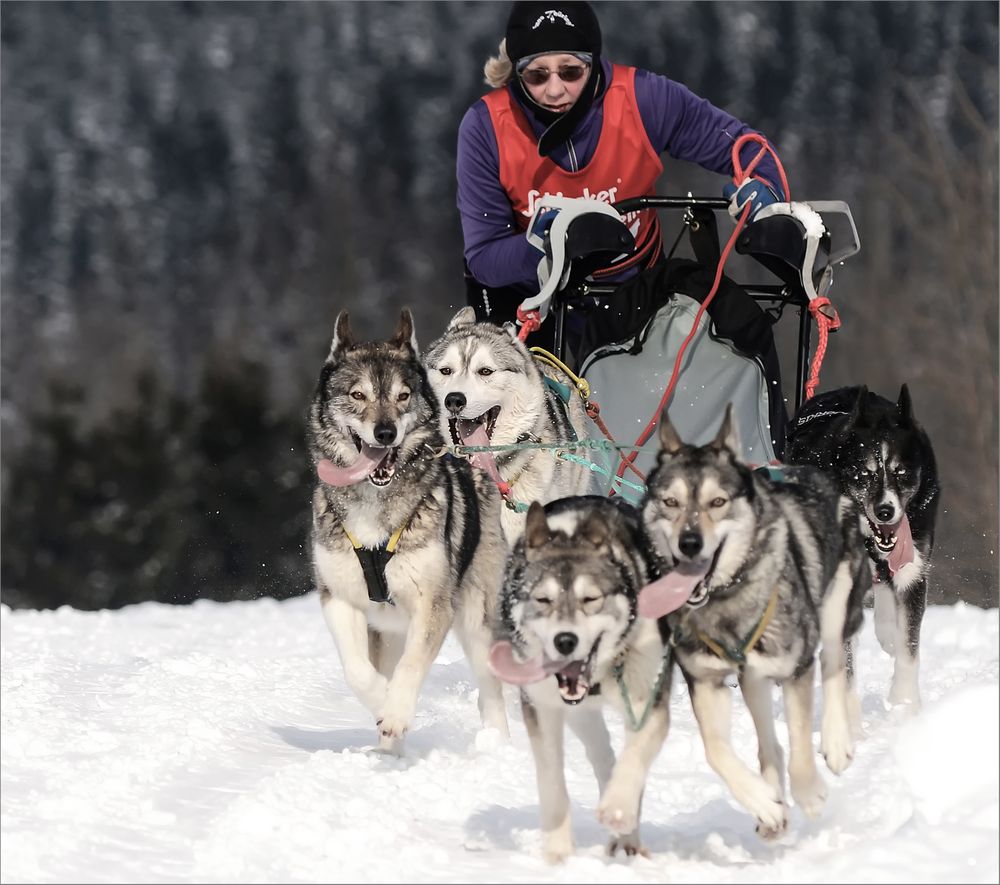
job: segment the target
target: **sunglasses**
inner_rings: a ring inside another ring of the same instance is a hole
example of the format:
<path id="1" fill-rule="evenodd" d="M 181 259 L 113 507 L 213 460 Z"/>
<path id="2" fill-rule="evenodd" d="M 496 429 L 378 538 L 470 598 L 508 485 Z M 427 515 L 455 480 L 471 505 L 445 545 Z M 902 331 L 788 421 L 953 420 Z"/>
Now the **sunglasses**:
<path id="1" fill-rule="evenodd" d="M 587 72 L 589 66 L 581 65 L 568 65 L 560 67 L 556 72 L 544 68 L 538 69 L 527 68 L 520 73 L 521 81 L 530 86 L 540 86 L 547 82 L 551 74 L 555 73 L 563 82 L 572 83 L 581 80 Z"/>

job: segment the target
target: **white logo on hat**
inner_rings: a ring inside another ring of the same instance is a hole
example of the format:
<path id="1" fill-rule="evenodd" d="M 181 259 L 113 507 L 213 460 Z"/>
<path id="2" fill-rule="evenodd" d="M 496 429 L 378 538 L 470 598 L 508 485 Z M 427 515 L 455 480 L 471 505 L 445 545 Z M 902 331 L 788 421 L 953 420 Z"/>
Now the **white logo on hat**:
<path id="1" fill-rule="evenodd" d="M 551 24 L 555 24 L 560 18 L 567 27 L 574 27 L 573 23 L 566 14 L 558 10 L 547 10 L 538 17 L 532 27 L 532 31 L 536 29 L 546 20 Z"/>

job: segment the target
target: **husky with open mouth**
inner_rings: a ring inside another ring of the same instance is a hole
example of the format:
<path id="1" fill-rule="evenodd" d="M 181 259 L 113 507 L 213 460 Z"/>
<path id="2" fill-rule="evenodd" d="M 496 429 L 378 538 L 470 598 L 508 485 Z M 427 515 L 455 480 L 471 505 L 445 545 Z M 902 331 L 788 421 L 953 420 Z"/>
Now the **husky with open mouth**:
<path id="1" fill-rule="evenodd" d="M 812 734 L 815 656 L 819 650 L 823 685 L 821 750 L 831 771 L 838 775 L 849 765 L 860 718 L 859 702 L 850 685 L 848 643 L 862 624 L 862 599 L 871 583 L 854 503 L 839 493 L 829 476 L 812 467 L 752 468 L 741 461 L 729 406 L 716 439 L 701 447 L 684 444 L 664 411 L 659 430 L 661 449 L 649 478 L 642 509 L 645 530 L 661 555 L 672 561 L 673 568 L 641 591 L 638 610 L 645 617 L 667 617 L 678 664 L 684 674 L 710 766 L 724 779 L 736 800 L 755 816 L 760 837 L 775 838 L 787 828 L 784 759 L 775 732 L 771 685 L 782 685 L 790 748 L 788 769 L 792 798 L 810 818 L 820 814 L 827 789 L 814 761 Z M 748 768 L 730 746 L 730 691 L 725 677 L 737 673 L 741 690 L 756 727 L 760 775 Z"/>
<path id="2" fill-rule="evenodd" d="M 424 356 L 430 382 L 442 406 L 442 432 L 451 445 L 502 446 L 523 443 L 573 442 L 586 436 L 588 421 L 583 403 L 568 379 L 532 357 L 527 347 L 516 336 L 513 329 L 475 320 L 475 311 L 469 306 L 455 314 L 443 335 L 428 346 Z M 470 460 L 497 483 L 510 488 L 510 500 L 526 504 L 537 500 L 543 504 L 555 499 L 592 492 L 592 472 L 584 465 L 560 459 L 554 453 L 535 448 L 476 454 Z M 525 514 L 504 506 L 502 525 L 509 544 L 513 545 L 524 529 Z"/>
<path id="3" fill-rule="evenodd" d="M 788 463 L 810 464 L 828 472 L 846 495 L 859 505 L 861 527 L 872 564 L 875 583 L 874 600 L 876 636 L 884 650 L 894 658 L 894 672 L 888 700 L 893 704 L 919 709 L 918 669 L 920 630 L 925 607 L 937 509 L 940 491 L 934 454 L 929 437 L 914 418 L 908 386 L 903 383 L 896 403 L 860 387 L 841 388 L 817 395 L 805 403 L 790 425 L 786 456 Z"/>
<path id="4" fill-rule="evenodd" d="M 545 856 L 554 863 L 566 859 L 574 849 L 563 761 L 564 725 L 568 725 L 583 743 L 601 790 L 597 817 L 613 833 L 607 851 L 641 852 L 638 829 L 641 798 L 648 771 L 667 734 L 672 663 L 663 622 L 635 617 L 639 589 L 659 574 L 660 561 L 644 536 L 637 509 L 620 499 L 584 496 L 529 506 L 524 533 L 509 557 L 501 598 L 497 641 L 491 652 L 491 666 L 502 680 L 519 686 L 522 708 L 536 763 Z M 625 715 L 624 749 L 616 763 L 601 708 L 608 703 Z"/>
<path id="5" fill-rule="evenodd" d="M 484 724 L 508 734 L 502 687 L 488 666 L 501 574 L 507 551 L 499 520 L 499 497 L 494 484 L 464 461 L 435 457 L 443 443 L 439 427 L 438 405 L 418 355 L 411 314 L 404 309 L 394 336 L 386 342 L 356 342 L 346 311 L 340 312 L 330 352 L 325 362 L 311 403 L 308 425 L 309 449 L 319 477 L 313 496 L 312 560 L 323 613 L 338 649 L 347 683 L 376 718 L 380 749 L 398 753 L 415 713 L 419 689 L 453 624 L 479 686 L 479 704 Z"/>

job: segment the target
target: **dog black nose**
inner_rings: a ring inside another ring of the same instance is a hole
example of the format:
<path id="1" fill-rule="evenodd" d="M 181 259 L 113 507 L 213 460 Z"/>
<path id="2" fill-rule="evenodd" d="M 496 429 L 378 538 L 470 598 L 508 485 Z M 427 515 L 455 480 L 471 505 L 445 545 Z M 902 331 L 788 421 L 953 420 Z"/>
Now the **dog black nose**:
<path id="1" fill-rule="evenodd" d="M 467 401 L 465 395 L 459 392 L 453 392 L 446 395 L 444 403 L 447 410 L 454 414 L 458 414 L 465 408 Z"/>
<path id="2" fill-rule="evenodd" d="M 396 437 L 396 428 L 394 424 L 390 423 L 379 423 L 374 427 L 373 436 L 376 442 L 381 446 L 387 447 L 392 445 Z"/>
<path id="3" fill-rule="evenodd" d="M 888 522 L 894 515 L 894 507 L 889 504 L 879 504 L 875 510 L 875 515 L 880 522 Z"/>
<path id="4" fill-rule="evenodd" d="M 703 541 L 700 533 L 693 531 L 685 531 L 681 533 L 678 542 L 678 546 L 681 553 L 688 557 L 694 557 L 700 552 L 703 546 Z"/>
<path id="5" fill-rule="evenodd" d="M 557 651 L 563 655 L 570 655 L 578 644 L 578 638 L 576 634 L 569 632 L 561 632 L 554 637 L 554 644 Z"/>

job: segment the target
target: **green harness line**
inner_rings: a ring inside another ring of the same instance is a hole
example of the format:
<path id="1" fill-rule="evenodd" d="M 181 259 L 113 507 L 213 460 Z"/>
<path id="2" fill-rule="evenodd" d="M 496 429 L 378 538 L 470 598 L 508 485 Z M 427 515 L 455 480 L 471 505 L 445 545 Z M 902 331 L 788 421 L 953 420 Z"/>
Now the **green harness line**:
<path id="1" fill-rule="evenodd" d="M 656 681 L 641 717 L 637 719 L 634 712 L 624 678 L 624 663 L 620 660 L 615 663 L 613 671 L 625 708 L 629 726 L 634 731 L 640 730 L 646 723 L 659 696 L 670 665 L 671 655 L 670 647 L 666 646 L 662 657 Z"/>

